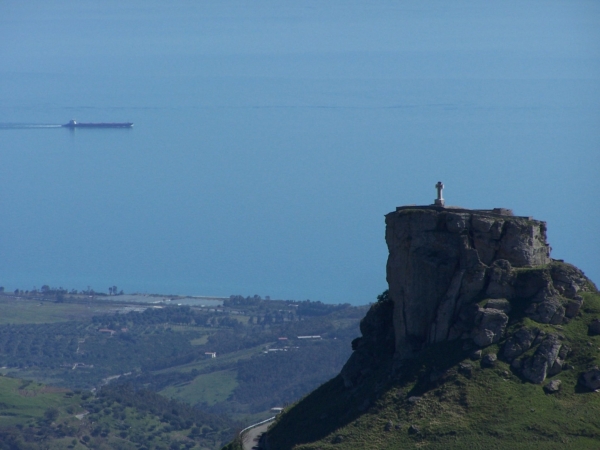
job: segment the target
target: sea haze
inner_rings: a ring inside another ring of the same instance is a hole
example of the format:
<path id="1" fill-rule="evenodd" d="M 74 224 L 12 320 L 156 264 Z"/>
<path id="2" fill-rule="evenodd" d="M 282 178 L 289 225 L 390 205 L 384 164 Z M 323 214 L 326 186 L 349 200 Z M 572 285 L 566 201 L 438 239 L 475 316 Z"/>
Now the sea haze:
<path id="1" fill-rule="evenodd" d="M 438 179 L 444 181 L 447 203 L 472 208 L 504 207 L 548 222 L 553 256 L 574 263 L 599 283 L 600 214 L 596 199 L 600 191 L 600 3 L 592 1 L 470 2 L 262 1 L 258 2 L 58 1 L 0 2 L 0 212 L 0 285 L 12 290 L 50 285 L 104 291 L 114 284 L 126 292 L 152 292 L 223 296 L 237 294 L 366 304 L 385 288 L 384 214 L 403 204 L 431 204 Z M 73 118 L 79 121 L 134 121 L 134 129 L 71 130 L 45 126 L 65 123 Z"/>

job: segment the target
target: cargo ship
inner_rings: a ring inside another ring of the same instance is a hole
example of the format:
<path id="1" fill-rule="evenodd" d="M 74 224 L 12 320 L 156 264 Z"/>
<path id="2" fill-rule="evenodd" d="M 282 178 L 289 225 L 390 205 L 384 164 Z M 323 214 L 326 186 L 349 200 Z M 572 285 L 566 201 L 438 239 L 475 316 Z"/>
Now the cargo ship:
<path id="1" fill-rule="evenodd" d="M 133 127 L 133 123 L 126 122 L 124 123 L 80 123 L 75 120 L 71 120 L 66 124 L 62 125 L 62 127 L 71 128 L 129 128 Z"/>

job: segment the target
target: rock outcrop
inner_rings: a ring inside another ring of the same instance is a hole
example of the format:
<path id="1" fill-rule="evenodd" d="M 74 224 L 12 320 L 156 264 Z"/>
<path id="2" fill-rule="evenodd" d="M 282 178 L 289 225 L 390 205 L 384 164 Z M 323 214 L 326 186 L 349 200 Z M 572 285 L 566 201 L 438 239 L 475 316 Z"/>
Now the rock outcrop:
<path id="1" fill-rule="evenodd" d="M 389 251 L 387 274 L 390 296 L 394 303 L 394 324 L 397 354 L 399 358 L 409 357 L 424 344 L 463 337 L 471 330 L 478 345 L 488 345 L 499 340 L 507 319 L 502 309 L 468 310 L 472 303 L 483 299 L 509 299 L 515 296 L 517 268 L 543 266 L 550 262 L 550 248 L 546 241 L 546 223 L 523 217 L 516 217 L 506 210 L 499 209 L 486 211 L 442 208 L 438 207 L 402 207 L 386 216 L 386 240 Z M 553 296 L 558 293 L 555 288 L 539 298 L 554 306 Z M 548 316 L 550 308 L 545 305 L 531 314 Z M 472 331 L 471 320 L 478 321 L 476 331 Z M 546 285 L 542 284 L 531 295 L 536 295 Z"/>
<path id="2" fill-rule="evenodd" d="M 522 327 L 507 337 L 506 332 L 512 317 L 526 317 L 541 324 L 559 325 L 567 322 L 578 314 L 583 304 L 582 291 L 595 290 L 594 286 L 577 267 L 550 259 L 550 247 L 546 240 L 546 223 L 527 217 L 516 217 L 508 209 L 472 210 L 428 206 L 422 207 L 411 206 L 399 208 L 386 216 L 386 242 L 388 246 L 387 279 L 389 286 L 385 304 L 376 304 L 360 325 L 364 336 L 352 344 L 356 351 L 341 372 L 347 386 L 355 385 L 370 365 L 365 362 L 381 360 L 383 347 L 398 361 L 415 357 L 424 347 L 443 341 L 466 340 L 479 348 L 501 343 L 499 356 L 509 363 L 524 378 L 534 383 L 541 383 L 548 377 L 561 371 L 569 349 L 559 334 L 548 334 L 535 327 Z M 387 333 L 374 330 L 391 320 L 392 331 Z M 596 324 L 591 324 L 590 334 L 596 333 Z"/>

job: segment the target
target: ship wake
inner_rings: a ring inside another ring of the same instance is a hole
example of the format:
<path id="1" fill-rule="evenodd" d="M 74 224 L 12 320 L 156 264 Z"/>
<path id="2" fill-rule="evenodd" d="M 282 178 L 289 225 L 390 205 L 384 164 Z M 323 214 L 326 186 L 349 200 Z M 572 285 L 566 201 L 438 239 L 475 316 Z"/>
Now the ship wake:
<path id="1" fill-rule="evenodd" d="M 0 123 L 0 129 L 19 129 L 52 128 L 60 128 L 63 126 L 59 124 L 51 124 L 29 123 Z"/>

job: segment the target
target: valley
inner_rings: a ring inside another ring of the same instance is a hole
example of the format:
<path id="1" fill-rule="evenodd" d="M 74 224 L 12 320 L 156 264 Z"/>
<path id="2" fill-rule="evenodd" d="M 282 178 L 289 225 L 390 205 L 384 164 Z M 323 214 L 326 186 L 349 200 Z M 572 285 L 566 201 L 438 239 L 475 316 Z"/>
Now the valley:
<path id="1" fill-rule="evenodd" d="M 142 392 L 204 416 L 185 428 L 189 436 L 194 426 L 201 427 L 207 416 L 221 424 L 211 427 L 219 438 L 192 437 L 188 444 L 202 442 L 203 448 L 217 448 L 233 438 L 235 430 L 273 415 L 270 409 L 294 402 L 337 374 L 351 353 L 351 340 L 359 334 L 358 323 L 368 308 L 346 305 L 327 305 L 319 302 L 267 300 L 257 297 L 232 296 L 220 303 L 194 306 L 179 304 L 178 298 L 171 296 L 167 302 L 133 302 L 130 296 L 124 298 L 81 295 L 61 295 L 52 290 L 47 295 L 4 293 L 0 296 L 0 306 L 5 313 L 0 320 L 0 372 L 8 390 L 15 393 L 8 379 L 18 383 L 33 383 L 45 393 L 55 389 L 81 400 L 76 408 L 87 413 L 75 423 L 80 424 L 90 420 L 86 414 L 99 408 L 93 403 L 106 396 L 131 396 L 131 414 L 144 416 L 144 408 L 137 396 Z M 1 410 L 0 430 L 14 429 L 4 413 L 20 403 L 14 403 Z M 100 446 L 103 437 L 90 435 L 85 426 L 71 433 L 77 441 L 87 433 Z M 37 427 L 36 417 L 42 417 L 46 409 L 38 408 L 25 422 Z M 62 413 L 68 409 L 61 396 L 55 407 Z M 56 441 L 58 435 L 45 433 L 46 438 Z M 73 418 L 67 413 L 64 420 Z M 158 448 L 146 443 L 147 448 Z"/>

